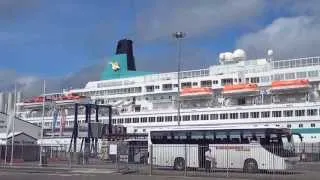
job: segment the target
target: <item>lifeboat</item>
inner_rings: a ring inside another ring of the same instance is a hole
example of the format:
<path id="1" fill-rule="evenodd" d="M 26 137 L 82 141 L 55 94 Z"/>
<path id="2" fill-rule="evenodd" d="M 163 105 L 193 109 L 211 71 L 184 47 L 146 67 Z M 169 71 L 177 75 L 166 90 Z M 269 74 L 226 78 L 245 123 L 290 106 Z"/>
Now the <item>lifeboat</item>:
<path id="1" fill-rule="evenodd" d="M 211 88 L 183 88 L 180 94 L 180 96 L 184 97 L 189 96 L 196 96 L 211 95 L 213 94 L 213 92 Z"/>
<path id="2" fill-rule="evenodd" d="M 23 102 L 26 103 L 43 103 L 44 101 L 44 97 L 42 96 L 37 96 L 39 97 L 34 97 L 30 99 L 28 99 L 25 101 Z M 51 101 L 51 98 L 47 97 L 46 96 L 45 101 Z"/>
<path id="3" fill-rule="evenodd" d="M 228 94 L 232 95 L 232 94 L 249 93 L 255 93 L 259 91 L 258 89 L 258 85 L 257 84 L 253 84 L 250 83 L 246 84 L 242 84 L 228 85 L 224 86 L 223 90 L 223 94 Z"/>
<path id="4" fill-rule="evenodd" d="M 276 81 L 272 82 L 272 86 L 271 89 L 272 91 L 283 90 L 301 89 L 306 89 L 310 87 L 309 80 L 286 80 L 284 81 Z"/>
<path id="5" fill-rule="evenodd" d="M 58 101 L 62 101 L 73 100 L 79 100 L 85 98 L 85 96 L 81 96 L 75 93 L 72 93 L 67 95 L 61 96 L 58 100 Z"/>

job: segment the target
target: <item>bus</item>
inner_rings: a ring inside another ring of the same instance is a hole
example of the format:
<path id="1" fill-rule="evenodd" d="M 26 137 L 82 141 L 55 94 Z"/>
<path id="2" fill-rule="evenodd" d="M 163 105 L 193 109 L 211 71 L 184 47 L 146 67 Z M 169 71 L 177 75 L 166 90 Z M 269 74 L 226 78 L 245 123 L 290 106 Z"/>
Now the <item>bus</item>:
<path id="1" fill-rule="evenodd" d="M 278 127 L 236 126 L 231 126 L 227 127 L 182 127 L 159 129 L 154 129 L 149 131 L 148 138 L 149 163 L 152 161 L 153 166 L 159 166 L 172 167 L 177 170 L 182 170 L 186 168 L 205 168 L 205 152 L 210 149 L 210 153 L 214 160 L 215 168 L 241 169 L 245 172 L 256 172 L 259 170 L 282 170 L 293 169 L 297 161 L 299 161 L 299 157 L 295 150 L 294 142 L 302 141 L 302 135 L 291 133 L 290 129 Z"/>

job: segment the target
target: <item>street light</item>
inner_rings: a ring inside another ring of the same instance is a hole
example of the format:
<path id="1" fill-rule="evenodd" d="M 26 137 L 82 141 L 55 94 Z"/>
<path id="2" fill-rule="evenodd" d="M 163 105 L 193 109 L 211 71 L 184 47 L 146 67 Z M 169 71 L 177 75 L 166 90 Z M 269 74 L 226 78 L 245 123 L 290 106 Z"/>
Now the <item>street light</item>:
<path id="1" fill-rule="evenodd" d="M 173 37 L 177 40 L 177 44 L 178 60 L 178 65 L 177 69 L 178 75 L 178 91 L 177 98 L 178 110 L 177 114 L 178 122 L 178 126 L 180 126 L 181 119 L 180 114 L 180 110 L 181 106 L 180 101 L 180 72 L 181 66 L 180 68 L 181 64 L 181 40 L 187 35 L 183 32 L 175 32 L 174 34 L 173 32 Z"/>

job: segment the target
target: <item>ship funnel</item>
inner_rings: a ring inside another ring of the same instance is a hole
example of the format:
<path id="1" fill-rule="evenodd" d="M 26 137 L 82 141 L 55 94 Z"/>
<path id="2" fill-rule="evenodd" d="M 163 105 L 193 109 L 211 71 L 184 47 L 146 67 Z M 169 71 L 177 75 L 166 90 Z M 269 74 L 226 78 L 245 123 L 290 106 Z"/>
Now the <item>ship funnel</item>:
<path id="1" fill-rule="evenodd" d="M 134 61 L 133 51 L 132 40 L 124 39 L 118 41 L 116 52 L 117 56 L 119 54 L 126 54 L 127 56 L 127 67 L 129 71 L 136 71 L 135 60 Z"/>

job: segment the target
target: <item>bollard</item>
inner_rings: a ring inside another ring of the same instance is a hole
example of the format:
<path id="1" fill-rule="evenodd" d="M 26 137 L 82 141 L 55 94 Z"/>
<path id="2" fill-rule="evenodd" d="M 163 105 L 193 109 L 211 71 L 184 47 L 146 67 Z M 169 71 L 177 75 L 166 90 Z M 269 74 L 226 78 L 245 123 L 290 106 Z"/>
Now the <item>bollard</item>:
<path id="1" fill-rule="evenodd" d="M 149 158 L 150 163 L 149 161 L 150 170 L 149 175 L 152 175 L 153 161 L 153 147 L 154 146 L 150 145 Z"/>

